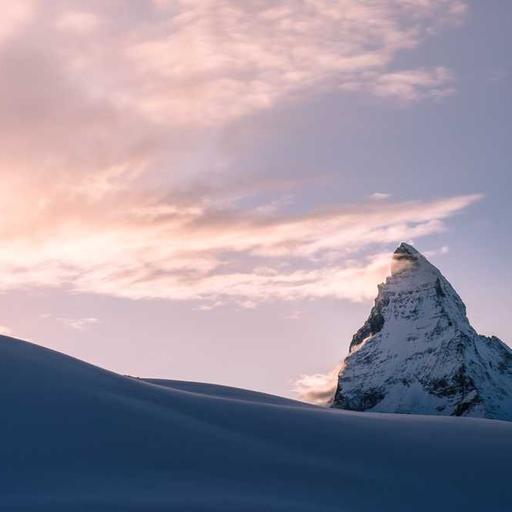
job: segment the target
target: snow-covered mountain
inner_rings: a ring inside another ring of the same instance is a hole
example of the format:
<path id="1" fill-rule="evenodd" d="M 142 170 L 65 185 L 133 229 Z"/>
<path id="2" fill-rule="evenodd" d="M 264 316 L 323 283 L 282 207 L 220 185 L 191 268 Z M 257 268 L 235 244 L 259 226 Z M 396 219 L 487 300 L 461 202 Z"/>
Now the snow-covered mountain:
<path id="1" fill-rule="evenodd" d="M 366 323 L 355 334 L 350 346 L 350 352 L 341 370 L 333 403 L 334 407 L 362 411 L 389 412 L 480 417 L 512 420 L 512 350 L 496 337 L 481 336 L 473 329 L 468 320 L 464 303 L 450 284 L 436 267 L 410 245 L 402 243 L 393 255 L 390 277 L 379 288 L 375 304 Z"/>
<path id="2" fill-rule="evenodd" d="M 512 423 L 478 419 L 359 413 L 318 407 L 250 391 L 203 384 L 156 380 L 148 381 L 118 375 L 29 343 L 0 336 L 0 510 L 8 512 L 263 512 L 322 512 L 394 510 L 392 512 L 463 510 L 467 512 L 501 512 L 512 509 L 512 489 L 509 484 L 512 447 Z"/>

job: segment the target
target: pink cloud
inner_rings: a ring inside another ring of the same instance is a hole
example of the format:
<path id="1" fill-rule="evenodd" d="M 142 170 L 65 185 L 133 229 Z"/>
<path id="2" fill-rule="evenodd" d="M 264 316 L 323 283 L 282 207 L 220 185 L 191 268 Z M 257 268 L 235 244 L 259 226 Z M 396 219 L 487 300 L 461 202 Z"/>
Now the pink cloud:
<path id="1" fill-rule="evenodd" d="M 57 29 L 70 32 L 76 34 L 89 34 L 95 30 L 102 22 L 100 18 L 93 13 L 85 11 L 70 10 L 63 13 L 58 17 L 56 24 Z"/>
<path id="2" fill-rule="evenodd" d="M 327 405 L 332 402 L 337 386 L 339 373 L 342 367 L 342 363 L 331 371 L 324 373 L 319 373 L 308 375 L 301 375 L 295 382 L 295 386 L 294 390 L 299 399 L 318 405 Z"/>
<path id="3" fill-rule="evenodd" d="M 56 205 L 42 204 L 36 214 L 41 220 L 35 229 L 32 220 L 25 224 L 19 221 L 14 235 L 8 218 L 0 222 L 0 282 L 3 290 L 26 286 L 67 286 L 76 291 L 99 293 L 131 298 L 164 298 L 178 300 L 222 301 L 227 299 L 239 301 L 285 300 L 332 297 L 359 301 L 373 296 L 375 286 L 388 272 L 388 257 L 360 257 L 360 252 L 384 243 L 425 236 L 445 229 L 445 219 L 478 200 L 480 196 L 462 196 L 428 202 L 380 203 L 349 207 L 325 213 L 313 213 L 294 217 L 235 211 L 216 212 L 199 208 L 177 208 L 161 205 L 156 208 L 120 204 L 115 213 L 99 204 L 93 215 L 87 213 L 87 199 L 62 206 L 60 212 L 67 208 L 65 215 L 53 216 L 47 213 Z M 1 237 L 4 227 L 9 235 Z"/>
<path id="4" fill-rule="evenodd" d="M 0 42 L 7 39 L 25 26 L 31 19 L 34 13 L 35 4 L 34 0 L 18 0 L 15 2 L 7 2 L 2 5 L 2 16 L 0 22 Z"/>
<path id="5" fill-rule="evenodd" d="M 381 1 L 376 4 L 349 0 L 312 0 L 304 3 L 285 1 L 276 6 L 275 2 L 250 0 L 242 3 L 228 0 L 199 2 L 178 1 L 179 8 L 159 4 L 164 11 L 160 29 L 136 39 L 125 48 L 125 55 L 132 64 L 132 72 L 140 75 L 144 96 L 135 98 L 127 91 L 126 99 L 145 113 L 164 122 L 168 114 L 183 122 L 218 123 L 268 108 L 277 103 L 335 87 L 348 90 L 357 86 L 379 96 L 397 96 L 406 101 L 443 95 L 452 81 L 450 72 L 443 68 L 413 70 L 391 73 L 387 69 L 398 52 L 415 47 L 434 30 L 449 20 L 460 20 L 464 13 L 463 3 L 456 1 Z"/>
<path id="6" fill-rule="evenodd" d="M 427 202 L 392 203 L 385 201 L 293 216 L 279 213 L 291 198 L 271 201 L 250 210 L 234 206 L 232 186 L 223 175 L 222 158 L 211 158 L 213 139 L 227 124 L 286 102 L 298 102 L 309 96 L 344 89 L 357 82 L 369 94 L 413 100 L 441 96 L 451 74 L 443 68 L 392 71 L 393 59 L 401 52 L 415 47 L 437 30 L 463 17 L 463 3 L 456 0 L 381 0 L 372 3 L 355 0 L 262 1 L 250 0 L 119 2 L 92 1 L 79 11 L 75 2 L 57 0 L 45 2 L 13 2 L 6 6 L 0 29 L 0 136 L 2 140 L 0 204 L 0 287 L 5 290 L 29 286 L 66 286 L 76 292 L 93 292 L 133 298 L 155 297 L 216 302 L 232 299 L 248 306 L 262 300 L 331 297 L 363 300 L 385 269 L 376 256 L 378 244 L 436 233 L 445 229 L 446 219 L 479 199 L 472 195 Z M 248 179 L 239 196 L 249 195 L 269 186 L 260 179 Z"/>
<path id="7" fill-rule="evenodd" d="M 426 98 L 433 98 L 437 99 L 455 93 L 454 80 L 450 71 L 443 67 L 439 67 L 431 69 L 408 70 L 398 72 L 386 73 L 378 77 L 375 82 L 371 87 L 373 91 L 377 96 L 388 97 L 394 97 L 406 102 L 417 101 Z"/>
<path id="8" fill-rule="evenodd" d="M 391 71 L 394 58 L 402 51 L 416 47 L 435 30 L 463 17 L 463 3 L 457 0 L 380 0 L 376 4 L 351 0 L 310 0 L 306 2 L 236 0 L 152 2 L 137 7 L 133 2 L 88 2 L 87 9 L 77 10 L 75 2 L 56 0 L 43 3 L 24 1 L 8 3 L 0 29 L 0 62 L 3 72 L 0 78 L 0 135 L 4 144 L 0 170 L 12 182 L 28 176 L 31 183 L 56 181 L 73 183 L 75 187 L 99 190 L 131 180 L 136 173 L 159 183 L 164 173 L 166 182 L 188 183 L 188 161 L 207 147 L 213 131 L 229 123 L 285 102 L 297 102 L 309 96 L 326 92 L 355 89 L 386 98 L 398 98 L 403 102 L 440 97 L 454 91 L 451 71 L 441 67 Z"/>

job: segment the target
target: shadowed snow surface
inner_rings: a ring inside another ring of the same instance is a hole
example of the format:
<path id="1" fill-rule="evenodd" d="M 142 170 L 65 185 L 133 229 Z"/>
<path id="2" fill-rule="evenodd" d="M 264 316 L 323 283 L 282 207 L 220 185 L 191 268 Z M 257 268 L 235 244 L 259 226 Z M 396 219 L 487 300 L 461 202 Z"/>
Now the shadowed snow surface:
<path id="1" fill-rule="evenodd" d="M 362 413 L 320 408 L 267 395 L 212 385 L 153 380 L 147 381 L 120 376 L 35 345 L 0 336 L 0 400 L 2 411 L 0 426 L 0 511 L 81 511 L 88 512 L 145 511 L 247 511 L 334 512 L 459 510 L 464 511 L 504 511 L 512 509 L 512 493 L 509 482 L 512 451 L 512 423 L 477 419 Z"/>

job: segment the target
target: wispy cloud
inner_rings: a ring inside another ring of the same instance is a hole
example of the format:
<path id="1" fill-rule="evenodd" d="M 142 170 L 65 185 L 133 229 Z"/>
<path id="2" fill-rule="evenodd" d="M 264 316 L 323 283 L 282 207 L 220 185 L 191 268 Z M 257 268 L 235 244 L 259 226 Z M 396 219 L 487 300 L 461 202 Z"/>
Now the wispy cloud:
<path id="1" fill-rule="evenodd" d="M 89 2 L 78 10 L 76 2 L 63 0 L 36 1 L 22 0 L 5 4 L 0 25 L 0 95 L 0 135 L 4 141 L 0 169 L 14 183 L 29 175 L 33 186 L 51 182 L 100 194 L 142 177 L 156 189 L 164 182 L 169 186 L 186 183 L 190 173 L 188 157 L 207 154 L 213 131 L 246 116 L 327 92 L 354 90 L 406 102 L 441 97 L 454 91 L 452 71 L 442 67 L 397 70 L 393 60 L 400 52 L 414 49 L 440 29 L 463 18 L 465 3 L 459 0 L 378 0 L 370 3 L 357 0 L 281 0 L 249 0 L 242 2 L 230 0 L 127 2 Z"/>
<path id="2" fill-rule="evenodd" d="M 342 88 L 350 91 L 369 92 L 379 97 L 395 99 L 401 103 L 405 104 L 427 99 L 439 100 L 456 92 L 454 76 L 449 69 L 442 67 L 437 67 L 430 69 L 414 69 L 383 73 L 375 73 L 371 72 L 362 74 L 356 79 L 342 84 Z"/>
<path id="3" fill-rule="evenodd" d="M 0 28 L 0 136 L 2 140 L 0 204 L 0 288 L 6 290 L 29 286 L 64 286 L 75 292 L 93 292 L 123 297 L 198 300 L 214 305 L 230 299 L 248 307 L 264 300 L 329 297 L 359 300 L 369 297 L 386 267 L 378 256 L 381 244 L 441 232 L 448 218 L 477 200 L 478 196 L 462 196 L 424 202 L 377 202 L 293 215 L 281 213 L 293 197 L 275 192 L 272 198 L 246 208 L 231 200 L 221 159 L 210 158 L 216 135 L 229 124 L 284 103 L 290 104 L 327 92 L 342 94 L 354 87 L 369 94 L 411 102 L 440 96 L 453 84 L 450 71 L 439 67 L 397 71 L 393 63 L 400 52 L 415 48 L 439 30 L 464 18 L 464 3 L 458 0 L 309 0 L 305 1 L 233 0 L 118 2 L 93 1 L 81 5 L 67 0 L 31 1 L 7 2 Z M 247 180 L 244 199 L 269 185 L 257 177 Z"/>
<path id="4" fill-rule="evenodd" d="M 447 246 L 442 246 L 442 247 L 424 252 L 423 254 L 428 257 L 432 257 L 436 256 L 445 255 L 449 253 L 451 249 Z"/>
<path id="5" fill-rule="evenodd" d="M 59 316 L 54 316 L 48 313 L 46 313 L 41 315 L 41 318 L 46 319 L 52 319 L 61 324 L 72 329 L 77 330 L 83 330 L 89 327 L 99 323 L 99 319 L 94 317 L 83 317 L 75 318 Z"/>
<path id="6" fill-rule="evenodd" d="M 370 198 L 370 199 L 378 201 L 383 200 L 389 199 L 391 196 L 392 195 L 388 193 L 376 192 L 369 196 Z"/>
<path id="7" fill-rule="evenodd" d="M 57 320 L 61 323 L 75 330 L 83 330 L 89 327 L 98 323 L 99 321 L 98 319 L 93 317 L 81 318 L 74 318 L 58 317 Z"/>
<path id="8" fill-rule="evenodd" d="M 398 52 L 416 47 L 432 32 L 448 21 L 459 21 L 464 14 L 463 3 L 456 1 L 437 1 L 413 2 L 405 0 L 381 0 L 377 2 L 361 2 L 357 0 L 259 1 L 206 0 L 201 2 L 183 0 L 176 2 L 159 2 L 161 21 L 155 29 L 144 32 L 126 46 L 124 56 L 133 63 L 131 67 L 146 94 L 135 99 L 127 89 L 125 99 L 142 108 L 145 113 L 163 119 L 171 112 L 174 117 L 185 121 L 214 122 L 233 118 L 270 107 L 281 100 L 292 100 L 305 94 L 338 87 L 348 89 L 356 84 L 379 96 L 395 96 L 407 101 L 443 94 L 451 80 L 450 72 L 443 68 L 411 70 L 389 73 L 388 68 Z"/>
<path id="9" fill-rule="evenodd" d="M 235 211 L 215 211 L 169 207 L 125 209 L 100 217 L 84 218 L 82 207 L 68 209 L 66 216 L 55 218 L 40 207 L 38 212 L 46 222 L 41 222 L 35 237 L 32 223 L 19 227 L 14 237 L 6 218 L 7 237 L 0 232 L 3 249 L 0 255 L 0 285 L 4 290 L 24 286 L 67 286 L 76 291 L 101 293 L 130 298 L 158 298 L 217 301 L 229 298 L 245 301 L 331 297 L 361 300 L 373 296 L 375 284 L 384 277 L 388 269 L 388 258 L 377 255 L 361 257 L 362 250 L 403 239 L 416 238 L 445 230 L 445 219 L 478 200 L 481 196 L 462 196 L 428 202 L 375 203 L 298 216 L 266 215 Z"/>
<path id="10" fill-rule="evenodd" d="M 370 87 L 373 93 L 378 96 L 387 97 L 394 97 L 402 101 L 407 102 L 417 101 L 428 98 L 438 99 L 455 93 L 454 77 L 449 69 L 442 67 L 438 67 L 431 69 L 424 69 L 408 70 L 381 74 Z"/>
<path id="11" fill-rule="evenodd" d="M 2 6 L 2 18 L 0 22 L 0 42 L 4 41 L 21 29 L 32 20 L 34 12 L 34 2 L 31 0 L 21 0 L 14 2 L 5 2 Z"/>
<path id="12" fill-rule="evenodd" d="M 295 381 L 294 391 L 301 400 L 318 405 L 328 405 L 332 402 L 337 387 L 338 377 L 342 363 L 332 370 L 326 373 L 320 373 L 309 375 L 302 375 Z"/>

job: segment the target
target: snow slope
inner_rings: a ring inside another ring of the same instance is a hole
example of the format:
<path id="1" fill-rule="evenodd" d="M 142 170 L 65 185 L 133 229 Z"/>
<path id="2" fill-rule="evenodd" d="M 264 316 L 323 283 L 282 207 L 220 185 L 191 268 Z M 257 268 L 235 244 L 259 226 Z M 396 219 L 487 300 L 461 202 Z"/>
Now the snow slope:
<path id="1" fill-rule="evenodd" d="M 375 304 L 366 323 L 354 336 L 348 355 L 341 370 L 334 402 L 334 406 L 352 410 L 483 417 L 512 420 L 512 350 L 496 337 L 481 336 L 473 329 L 468 320 L 464 303 L 440 271 L 413 247 L 404 243 L 394 252 L 391 276 L 380 286 Z"/>
<path id="2" fill-rule="evenodd" d="M 247 402 L 282 405 L 291 405 L 307 407 L 309 405 L 303 402 L 295 401 L 281 397 L 253 391 L 214 384 L 208 384 L 195 382 L 148 378 L 144 379 L 144 381 L 166 387 L 212 397 L 225 398 L 236 400 L 241 400 Z"/>
<path id="3" fill-rule="evenodd" d="M 139 511 L 251 511 L 328 512 L 390 510 L 397 512 L 444 510 L 493 512 L 511 510 L 510 462 L 512 454 L 512 423 L 478 419 L 359 413 L 315 407 L 262 394 L 207 385 L 161 381 L 150 382 L 118 375 L 23 341 L 0 336 L 0 511 L 98 512 Z"/>

